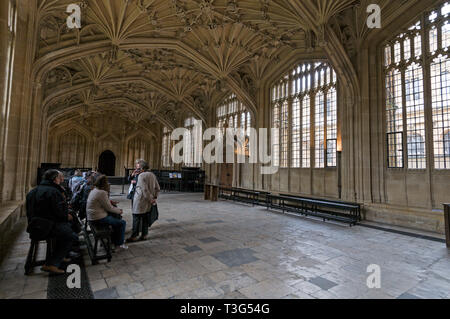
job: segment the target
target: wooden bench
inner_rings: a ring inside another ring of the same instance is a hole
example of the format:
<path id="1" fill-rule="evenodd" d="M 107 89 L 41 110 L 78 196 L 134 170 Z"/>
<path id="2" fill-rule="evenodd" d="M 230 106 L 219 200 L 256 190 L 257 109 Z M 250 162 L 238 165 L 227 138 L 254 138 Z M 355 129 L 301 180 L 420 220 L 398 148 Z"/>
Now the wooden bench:
<path id="1" fill-rule="evenodd" d="M 449 249 L 450 247 L 450 204 L 444 204 L 444 226 L 446 237 L 446 245 Z"/>
<path id="2" fill-rule="evenodd" d="M 263 206 L 265 207 L 267 202 L 267 196 L 272 194 L 270 192 L 260 191 L 259 190 L 256 192 L 260 193 L 258 195 L 258 205 Z"/>
<path id="3" fill-rule="evenodd" d="M 220 187 L 219 190 L 219 198 L 226 199 L 224 200 L 229 200 L 251 204 L 254 206 L 258 204 L 259 203 L 259 199 L 260 193 L 256 191 L 234 188 Z"/>
<path id="4" fill-rule="evenodd" d="M 298 196 L 287 194 L 280 194 L 280 196 L 284 196 L 287 197 L 304 199 L 309 200 L 315 200 L 333 205 L 335 205 L 338 209 L 338 206 L 341 207 L 340 205 L 344 205 L 348 211 L 353 210 L 358 217 L 358 221 L 361 221 L 361 206 L 359 203 L 347 202 L 339 200 L 331 200 L 314 198 L 302 196 Z"/>
<path id="5" fill-rule="evenodd" d="M 91 261 L 94 266 L 101 260 L 105 259 L 109 262 L 111 261 L 112 257 L 111 237 L 112 231 L 109 225 L 100 224 L 93 221 L 88 221 L 83 231 L 86 244 Z M 105 253 L 100 255 L 98 251 L 99 243 L 104 247 Z M 92 235 L 94 243 L 93 244 L 90 235 Z"/>
<path id="6" fill-rule="evenodd" d="M 282 210 L 283 212 L 288 212 L 295 213 L 306 216 L 312 216 L 320 218 L 324 220 L 333 220 L 349 224 L 350 226 L 355 225 L 361 220 L 361 209 L 359 204 L 316 199 L 292 196 L 274 195 L 271 194 L 266 196 L 267 200 L 266 205 L 268 209 L 272 208 L 273 209 Z"/>
<path id="7" fill-rule="evenodd" d="M 204 199 L 206 200 L 217 201 L 218 199 L 218 194 L 219 186 L 213 185 L 214 184 L 205 183 L 204 188 Z"/>

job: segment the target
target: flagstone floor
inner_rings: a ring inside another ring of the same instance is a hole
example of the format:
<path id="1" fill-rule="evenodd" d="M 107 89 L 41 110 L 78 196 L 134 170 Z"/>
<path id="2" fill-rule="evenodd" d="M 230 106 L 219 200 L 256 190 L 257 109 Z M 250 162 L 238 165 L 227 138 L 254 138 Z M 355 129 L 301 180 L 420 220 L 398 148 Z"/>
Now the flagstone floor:
<path id="1" fill-rule="evenodd" d="M 358 226 L 351 227 L 270 212 L 261 207 L 254 207 L 222 201 L 212 202 L 202 200 L 202 194 L 162 194 L 159 201 L 160 219 L 151 228 L 149 241 L 129 245 L 129 250 L 115 253 L 112 262 L 92 266 L 86 255 L 85 262 L 90 286 L 96 298 L 277 298 L 408 298 L 450 298 L 450 251 L 441 243 Z M 37 268 L 32 276 L 24 276 L 23 267 L 29 244 L 28 235 L 24 231 L 14 240 L 13 248 L 0 265 L 0 298 L 46 298 L 48 277 Z M 367 285 L 368 265 L 379 265 L 381 273 L 381 287 L 370 289 Z M 131 229 L 130 202 L 122 196 L 114 196 L 124 210 L 128 237 Z M 121 189 L 114 188 L 118 195 Z"/>

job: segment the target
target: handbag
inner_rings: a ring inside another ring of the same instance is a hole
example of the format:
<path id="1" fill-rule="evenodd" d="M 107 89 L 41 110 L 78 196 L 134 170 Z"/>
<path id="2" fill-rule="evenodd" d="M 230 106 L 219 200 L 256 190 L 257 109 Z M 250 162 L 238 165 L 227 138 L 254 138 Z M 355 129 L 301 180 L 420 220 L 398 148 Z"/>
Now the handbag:
<path id="1" fill-rule="evenodd" d="M 133 199 L 134 193 L 134 185 L 132 184 L 130 184 L 127 196 L 127 199 L 131 199 L 129 200 Z"/>
<path id="2" fill-rule="evenodd" d="M 37 217 L 33 217 L 28 225 L 27 229 L 26 231 L 30 234 L 30 238 L 33 240 L 43 240 L 47 239 L 54 226 L 55 223 L 53 221 L 43 218 Z"/>
<path id="3" fill-rule="evenodd" d="M 150 212 L 147 213 L 148 223 L 148 227 L 151 227 L 154 222 L 158 220 L 159 216 L 159 214 L 158 210 L 157 205 L 152 205 Z"/>

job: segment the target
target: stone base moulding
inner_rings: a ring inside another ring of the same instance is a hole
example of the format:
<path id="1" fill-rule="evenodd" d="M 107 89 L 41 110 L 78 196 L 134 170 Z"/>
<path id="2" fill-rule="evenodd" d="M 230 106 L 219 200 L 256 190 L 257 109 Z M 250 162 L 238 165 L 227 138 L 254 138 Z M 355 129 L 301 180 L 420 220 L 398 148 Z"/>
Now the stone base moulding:
<path id="1" fill-rule="evenodd" d="M 19 201 L 11 201 L 3 204 L 0 208 L 0 261 L 3 259 L 4 255 L 7 250 L 8 243 L 14 232 L 18 223 L 22 220 L 20 219 L 25 216 L 25 210 L 24 203 Z"/>
<path id="2" fill-rule="evenodd" d="M 395 226 L 407 227 L 407 228 L 443 234 L 445 233 L 444 218 L 442 211 L 438 210 L 431 210 L 415 208 L 409 208 L 395 207 L 390 205 L 364 204 L 364 220 L 387 224 Z"/>

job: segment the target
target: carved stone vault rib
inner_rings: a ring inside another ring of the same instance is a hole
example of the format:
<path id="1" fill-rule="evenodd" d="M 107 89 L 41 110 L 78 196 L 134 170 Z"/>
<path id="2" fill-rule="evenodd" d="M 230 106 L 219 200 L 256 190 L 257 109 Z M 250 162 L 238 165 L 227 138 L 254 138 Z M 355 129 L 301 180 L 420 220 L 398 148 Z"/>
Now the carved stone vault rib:
<path id="1" fill-rule="evenodd" d="M 43 110 L 47 110 L 48 104 L 89 87 L 93 96 L 112 83 L 145 82 L 147 87 L 163 95 L 167 100 L 185 108 L 192 114 L 205 122 L 225 92 L 235 93 L 256 119 L 257 110 L 255 88 L 259 86 L 261 80 L 293 51 L 311 50 L 315 45 L 315 38 L 325 42 L 326 27 L 331 18 L 351 7 L 357 0 L 308 0 L 304 1 L 288 0 L 240 0 L 89 0 L 77 1 L 82 10 L 82 29 L 67 29 L 65 7 L 74 0 L 38 0 L 39 24 L 35 34 L 39 39 L 37 58 L 34 67 L 34 75 L 38 83 L 44 82 L 44 97 Z M 205 92 L 207 86 L 217 90 Z"/>

